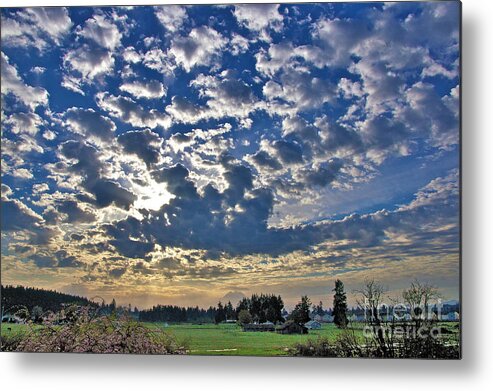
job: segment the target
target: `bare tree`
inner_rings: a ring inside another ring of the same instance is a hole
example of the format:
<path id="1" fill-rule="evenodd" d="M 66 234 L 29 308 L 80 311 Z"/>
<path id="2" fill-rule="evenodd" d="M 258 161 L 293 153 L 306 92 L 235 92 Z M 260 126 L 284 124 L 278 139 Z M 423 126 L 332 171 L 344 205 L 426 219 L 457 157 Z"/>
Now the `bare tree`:
<path id="1" fill-rule="evenodd" d="M 386 341 L 385 334 L 380 317 L 379 311 L 382 300 L 386 290 L 381 284 L 372 279 L 366 279 L 363 288 L 355 291 L 360 294 L 360 298 L 357 301 L 358 305 L 365 310 L 365 314 L 369 313 L 369 317 L 367 317 L 367 321 L 371 327 L 384 357 L 389 357 L 389 347 Z"/>
<path id="2" fill-rule="evenodd" d="M 420 326 L 422 320 L 429 320 L 429 309 L 430 301 L 440 297 L 439 293 L 436 287 L 426 283 L 421 283 L 417 280 L 415 280 L 408 289 L 402 292 L 402 296 L 405 302 L 410 308 L 412 318 L 418 327 Z"/>

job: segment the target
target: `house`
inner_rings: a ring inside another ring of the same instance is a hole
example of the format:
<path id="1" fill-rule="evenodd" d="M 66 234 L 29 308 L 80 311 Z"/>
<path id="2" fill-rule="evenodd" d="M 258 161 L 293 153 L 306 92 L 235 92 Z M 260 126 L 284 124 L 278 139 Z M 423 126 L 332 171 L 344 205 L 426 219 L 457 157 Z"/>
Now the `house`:
<path id="1" fill-rule="evenodd" d="M 318 314 L 314 316 L 313 320 L 317 321 L 318 322 L 322 322 L 323 320 L 323 316 L 322 316 Z"/>
<path id="2" fill-rule="evenodd" d="M 460 316 L 458 312 L 451 312 L 447 314 L 447 320 L 450 321 L 458 321 L 460 318 Z"/>
<path id="3" fill-rule="evenodd" d="M 328 323 L 333 323 L 334 319 L 334 317 L 332 315 L 326 314 L 322 316 L 321 322 Z"/>
<path id="4" fill-rule="evenodd" d="M 3 315 L 1 321 L 3 323 L 24 323 L 24 322 L 21 318 L 16 315 L 8 314 Z"/>
<path id="5" fill-rule="evenodd" d="M 251 323 L 243 325 L 243 331 L 258 332 L 271 332 L 275 331 L 275 328 L 274 324 L 260 324 Z"/>
<path id="6" fill-rule="evenodd" d="M 352 322 L 365 322 L 366 320 L 365 315 L 363 314 L 356 314 L 354 313 L 348 316 L 348 320 Z"/>
<path id="7" fill-rule="evenodd" d="M 305 327 L 309 330 L 321 329 L 321 323 L 315 320 L 311 320 L 311 321 L 305 323 Z"/>
<path id="8" fill-rule="evenodd" d="M 267 321 L 261 324 L 266 325 L 270 325 L 274 326 L 274 323 L 270 321 Z"/>
<path id="9" fill-rule="evenodd" d="M 279 326 L 275 329 L 276 332 L 282 334 L 306 334 L 308 333 L 308 329 L 303 325 L 299 325 L 299 324 L 292 321 L 289 321 Z"/>

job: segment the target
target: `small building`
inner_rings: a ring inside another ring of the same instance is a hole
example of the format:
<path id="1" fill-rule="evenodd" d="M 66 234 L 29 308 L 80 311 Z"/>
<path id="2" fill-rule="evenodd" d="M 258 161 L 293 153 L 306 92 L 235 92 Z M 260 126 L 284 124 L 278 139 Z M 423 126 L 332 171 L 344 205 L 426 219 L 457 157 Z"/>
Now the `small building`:
<path id="1" fill-rule="evenodd" d="M 333 323 L 334 321 L 334 317 L 332 315 L 326 314 L 322 316 L 321 322 L 328 323 Z"/>
<path id="2" fill-rule="evenodd" d="M 275 327 L 274 324 L 260 324 L 251 323 L 243 325 L 243 331 L 248 332 L 271 332 L 275 331 Z"/>
<path id="3" fill-rule="evenodd" d="M 321 329 L 321 323 L 315 320 L 310 320 L 312 321 L 306 322 L 304 326 L 309 330 L 316 330 Z"/>
<path id="4" fill-rule="evenodd" d="M 282 334 L 306 334 L 308 333 L 308 329 L 303 325 L 299 325 L 298 323 L 291 321 L 289 321 L 279 326 L 275 329 L 276 332 Z"/>
<path id="5" fill-rule="evenodd" d="M 460 316 L 458 312 L 451 312 L 447 314 L 447 320 L 450 321 L 458 321 L 460 318 Z"/>
<path id="6" fill-rule="evenodd" d="M 6 315 L 2 316 L 1 322 L 4 323 L 24 323 L 24 322 L 19 316 L 10 314 L 4 314 Z"/>

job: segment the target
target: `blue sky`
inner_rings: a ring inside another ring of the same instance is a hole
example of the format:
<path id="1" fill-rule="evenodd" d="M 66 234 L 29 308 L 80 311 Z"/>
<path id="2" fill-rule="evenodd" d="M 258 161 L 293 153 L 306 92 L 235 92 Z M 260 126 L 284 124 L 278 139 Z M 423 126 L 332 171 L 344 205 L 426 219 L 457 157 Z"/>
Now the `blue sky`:
<path id="1" fill-rule="evenodd" d="M 96 294 L 144 306 L 161 302 L 208 305 L 227 294 L 247 294 L 257 291 L 281 293 L 288 304 L 303 294 L 327 301 L 335 276 L 344 280 L 349 288 L 356 288 L 366 278 L 377 278 L 397 292 L 416 277 L 437 285 L 448 298 L 458 298 L 459 250 L 459 2 L 436 2 L 432 3 L 357 3 L 206 6 L 25 8 L 2 8 L 2 283 L 32 285 L 92 296 Z"/>

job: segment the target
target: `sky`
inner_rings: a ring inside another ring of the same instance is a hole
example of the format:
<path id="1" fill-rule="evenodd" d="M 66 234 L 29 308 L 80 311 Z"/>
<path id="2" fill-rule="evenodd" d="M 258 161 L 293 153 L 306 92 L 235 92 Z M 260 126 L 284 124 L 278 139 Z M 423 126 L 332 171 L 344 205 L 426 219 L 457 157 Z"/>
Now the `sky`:
<path id="1" fill-rule="evenodd" d="M 1 284 L 34 286 L 145 307 L 160 303 L 207 306 L 259 292 L 280 294 L 289 308 L 304 294 L 330 307 L 335 278 L 343 281 L 352 304 L 355 290 L 372 277 L 382 283 L 394 298 L 415 279 L 437 286 L 446 300 L 459 298 L 459 40 L 460 12 L 458 2 L 267 4 L 215 6 L 1 8 L 1 172 Z"/>

